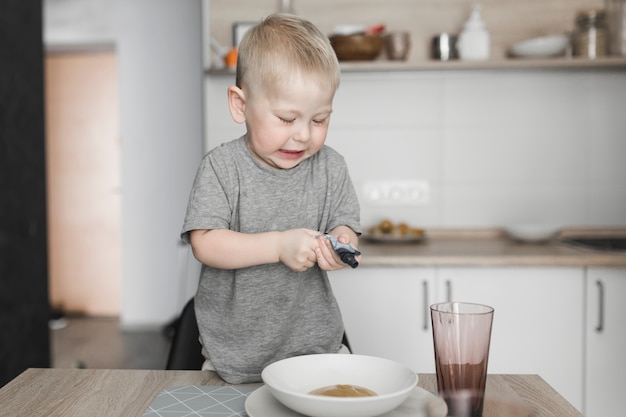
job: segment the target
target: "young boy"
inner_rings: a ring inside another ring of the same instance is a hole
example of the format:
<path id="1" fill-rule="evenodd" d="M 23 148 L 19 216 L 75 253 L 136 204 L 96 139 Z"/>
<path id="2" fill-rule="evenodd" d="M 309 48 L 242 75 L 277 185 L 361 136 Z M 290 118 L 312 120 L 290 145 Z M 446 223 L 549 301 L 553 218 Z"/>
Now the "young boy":
<path id="1" fill-rule="evenodd" d="M 246 124 L 245 136 L 215 148 L 204 157 L 195 179 L 181 236 L 191 243 L 194 255 L 203 265 L 195 303 L 206 369 L 214 369 L 226 381 L 232 383 L 258 382 L 263 368 L 274 361 L 302 354 L 338 352 L 342 349 L 343 322 L 326 273 L 346 267 L 323 234 L 329 234 L 354 247 L 358 245 L 360 207 L 344 159 L 335 151 L 324 145 L 331 115 L 333 97 L 339 83 L 340 72 L 337 59 L 327 37 L 309 22 L 292 15 L 278 14 L 269 17 L 248 31 L 240 44 L 235 85 L 228 88 L 229 110 L 235 122 Z"/>

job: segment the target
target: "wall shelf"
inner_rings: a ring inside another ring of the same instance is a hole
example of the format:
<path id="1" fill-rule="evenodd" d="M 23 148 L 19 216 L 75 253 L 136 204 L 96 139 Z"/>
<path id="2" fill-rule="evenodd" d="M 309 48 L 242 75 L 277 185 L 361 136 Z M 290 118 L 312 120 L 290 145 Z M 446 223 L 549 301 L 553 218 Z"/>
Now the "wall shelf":
<path id="1" fill-rule="evenodd" d="M 395 61 L 379 60 L 363 62 L 341 62 L 342 72 L 391 72 L 414 71 L 446 71 L 453 70 L 457 71 L 472 70 L 579 70 L 602 70 L 611 69 L 626 70 L 626 57 L 605 57 L 591 60 L 579 58 L 561 57 L 557 58 L 515 58 L 472 62 L 455 60 L 451 61 L 436 61 L 432 60 L 399 62 Z M 206 75 L 235 75 L 234 69 L 218 68 L 212 68 L 205 71 Z"/>
<path id="2" fill-rule="evenodd" d="M 600 69 L 617 68 L 626 69 L 626 57 L 608 57 L 593 60 L 577 58 L 517 58 L 481 61 L 437 61 L 433 60 L 401 62 L 380 60 L 369 62 L 350 63 L 346 62 L 341 64 L 343 72 L 390 71 L 434 71 L 457 70 L 499 70 L 508 69 L 517 70 L 522 69 L 527 70 L 540 69 Z"/>

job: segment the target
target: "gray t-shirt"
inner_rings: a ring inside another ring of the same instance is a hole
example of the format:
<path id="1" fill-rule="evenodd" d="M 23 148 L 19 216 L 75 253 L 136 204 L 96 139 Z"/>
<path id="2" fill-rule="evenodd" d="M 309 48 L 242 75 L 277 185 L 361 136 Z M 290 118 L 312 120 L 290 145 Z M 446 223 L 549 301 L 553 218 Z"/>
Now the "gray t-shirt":
<path id="1" fill-rule="evenodd" d="M 337 352 L 341 345 L 343 326 L 341 315 L 326 273 L 316 265 L 303 272 L 294 272 L 280 262 L 235 270 L 222 270 L 203 265 L 195 303 L 203 351 L 222 378 L 231 383 L 258 382 L 264 366 L 281 359 L 302 354 Z M 360 210 L 358 200 L 343 157 L 327 146 L 292 169 L 282 170 L 263 166 L 248 152 L 243 137 L 215 148 L 203 158 L 193 185 L 181 237 L 188 241 L 190 231 L 197 229 L 227 229 L 248 233 L 307 228 L 325 233 L 340 225 L 345 225 L 360 233 Z"/>

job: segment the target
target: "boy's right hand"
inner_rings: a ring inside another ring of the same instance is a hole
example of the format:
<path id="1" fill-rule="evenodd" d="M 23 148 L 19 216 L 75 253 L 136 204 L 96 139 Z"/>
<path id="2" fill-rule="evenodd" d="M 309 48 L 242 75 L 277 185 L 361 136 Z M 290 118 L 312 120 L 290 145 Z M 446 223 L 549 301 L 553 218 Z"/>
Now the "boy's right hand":
<path id="1" fill-rule="evenodd" d="M 280 232 L 277 244 L 278 255 L 281 262 L 294 271 L 299 272 L 305 271 L 315 265 L 317 261 L 316 252 L 318 245 L 315 236 L 319 235 L 318 231 L 306 229 L 294 229 Z"/>

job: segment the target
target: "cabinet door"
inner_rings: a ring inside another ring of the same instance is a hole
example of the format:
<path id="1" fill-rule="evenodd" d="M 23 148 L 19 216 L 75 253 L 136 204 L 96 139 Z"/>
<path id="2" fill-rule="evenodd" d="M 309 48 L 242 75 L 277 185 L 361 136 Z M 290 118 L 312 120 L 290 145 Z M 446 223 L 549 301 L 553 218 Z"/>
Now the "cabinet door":
<path id="1" fill-rule="evenodd" d="M 586 325 L 587 347 L 586 374 L 586 392 L 585 415 L 589 417 L 602 417 L 612 415 L 623 415 L 626 408 L 624 404 L 624 394 L 626 367 L 626 268 L 590 268 L 587 272 L 587 321 Z"/>
<path id="2" fill-rule="evenodd" d="M 438 272 L 439 293 L 442 298 L 490 305 L 495 309 L 488 369 L 490 373 L 538 374 L 578 409 L 582 410 L 583 388 L 583 352 L 584 288 L 584 272 L 582 268 L 503 268 L 440 268 Z"/>
<path id="3" fill-rule="evenodd" d="M 334 291 L 342 312 L 348 338 L 354 353 L 382 357 L 404 363 L 416 372 L 427 373 L 434 373 L 434 358 L 429 306 L 434 298 L 434 270 L 429 268 L 394 268 L 360 267 L 355 270 L 346 270 L 336 271 L 329 274 Z"/>

